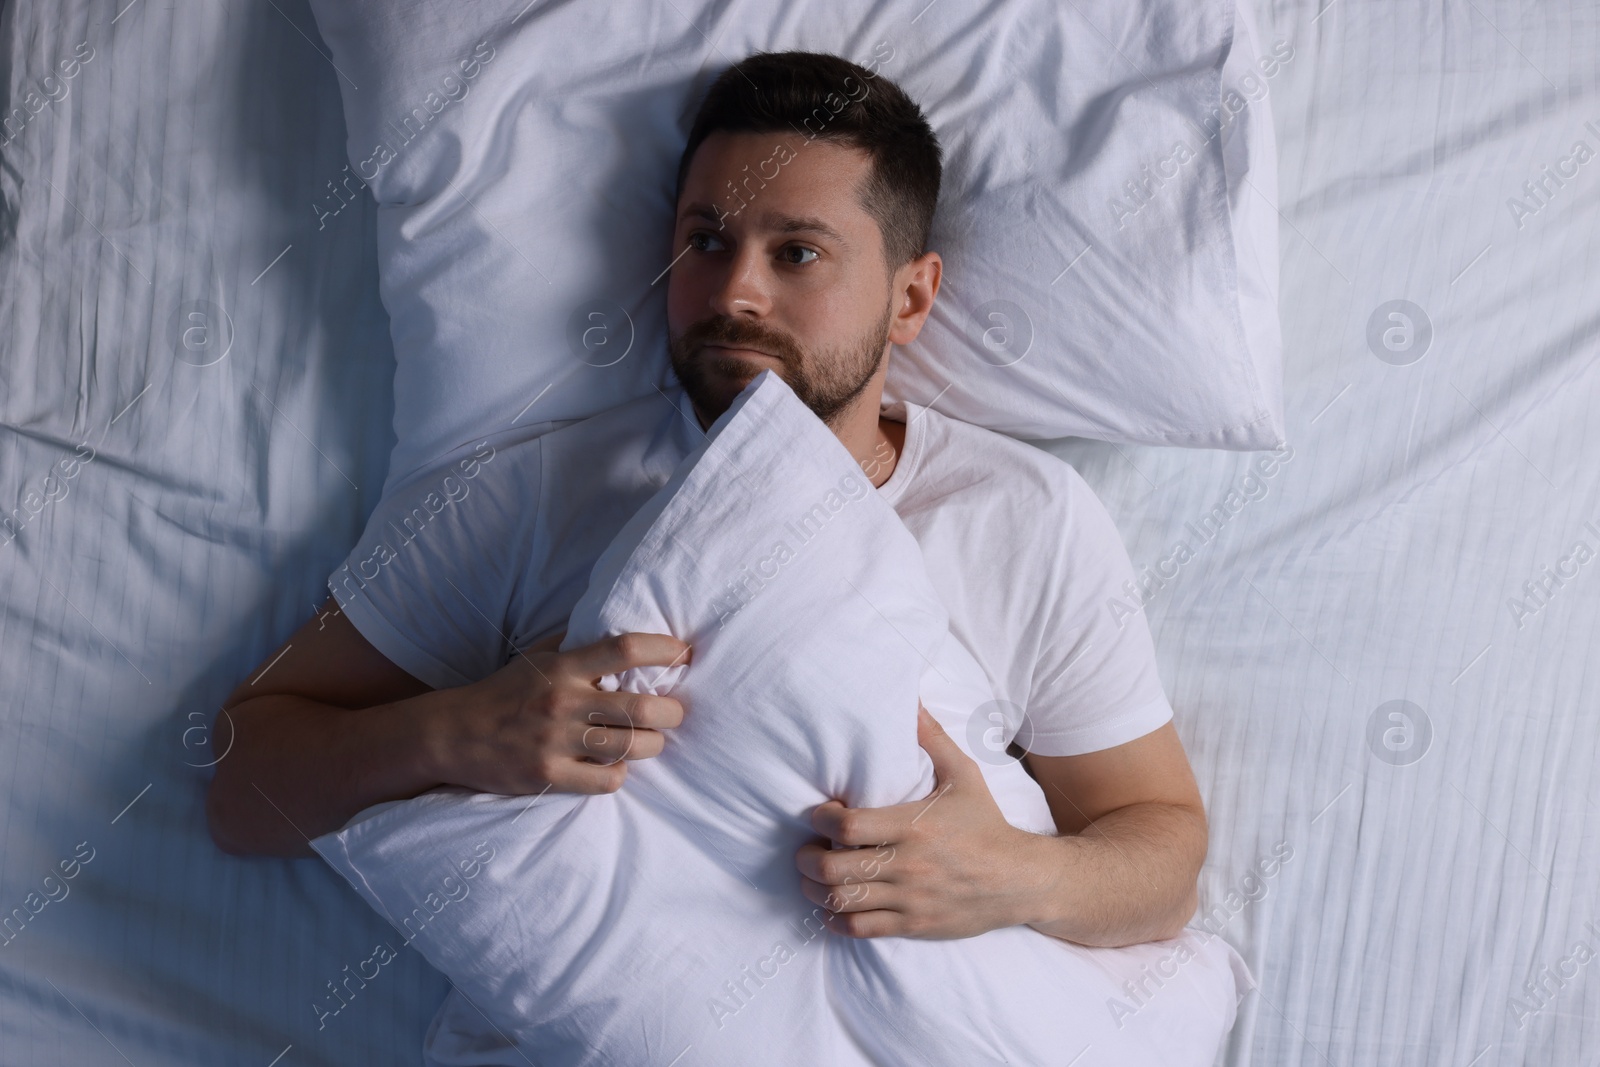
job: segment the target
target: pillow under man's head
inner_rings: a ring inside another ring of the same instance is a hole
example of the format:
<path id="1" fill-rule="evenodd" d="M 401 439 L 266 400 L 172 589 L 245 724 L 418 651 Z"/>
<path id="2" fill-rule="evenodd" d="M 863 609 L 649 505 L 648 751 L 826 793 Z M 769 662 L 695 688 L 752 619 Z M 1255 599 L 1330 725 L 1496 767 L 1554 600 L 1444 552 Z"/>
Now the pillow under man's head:
<path id="1" fill-rule="evenodd" d="M 819 417 L 833 425 L 869 399 L 875 414 L 891 344 L 907 344 L 917 335 L 937 293 L 942 263 L 927 245 L 941 180 L 941 146 L 918 105 L 886 77 L 834 55 L 792 51 L 754 54 L 724 72 L 712 84 L 692 126 L 678 169 L 673 265 L 668 290 L 668 327 L 673 370 L 704 419 L 716 418 L 759 371 L 772 368 Z"/>

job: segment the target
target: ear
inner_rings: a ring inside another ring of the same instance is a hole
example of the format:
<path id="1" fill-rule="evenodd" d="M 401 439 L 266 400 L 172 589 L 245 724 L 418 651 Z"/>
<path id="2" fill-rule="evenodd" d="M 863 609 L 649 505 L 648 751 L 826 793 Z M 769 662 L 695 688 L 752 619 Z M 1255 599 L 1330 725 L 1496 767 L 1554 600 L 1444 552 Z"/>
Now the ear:
<path id="1" fill-rule="evenodd" d="M 889 340 L 894 344 L 906 345 L 915 340 L 932 308 L 942 280 L 942 260 L 937 252 L 930 251 L 903 265 L 894 272 L 891 289 L 892 308 Z"/>

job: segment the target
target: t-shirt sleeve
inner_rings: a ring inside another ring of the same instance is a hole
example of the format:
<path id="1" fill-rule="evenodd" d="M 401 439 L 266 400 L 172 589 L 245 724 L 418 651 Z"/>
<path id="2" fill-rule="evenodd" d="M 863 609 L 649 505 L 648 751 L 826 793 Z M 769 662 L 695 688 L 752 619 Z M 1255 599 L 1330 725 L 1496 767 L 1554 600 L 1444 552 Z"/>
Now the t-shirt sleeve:
<path id="1" fill-rule="evenodd" d="M 1172 710 L 1159 679 L 1153 643 L 1144 614 L 1129 600 L 1123 583 L 1133 583 L 1134 571 L 1116 525 L 1086 482 L 1063 463 L 1060 503 L 1064 511 L 1062 525 L 1049 524 L 1038 532 L 1054 548 L 1043 572 L 1049 575 L 1038 611 L 1041 633 L 1025 714 L 1015 742 L 1028 752 L 1043 756 L 1079 755 L 1121 745 L 1156 730 L 1172 719 Z"/>
<path id="2" fill-rule="evenodd" d="M 535 532 L 540 483 L 540 442 L 535 439 L 498 447 L 487 440 L 461 448 L 389 493 L 376 508 L 356 546 L 328 579 L 331 592 L 356 629 L 385 657 L 435 690 L 470 684 L 500 668 L 511 653 L 508 618 Z"/>

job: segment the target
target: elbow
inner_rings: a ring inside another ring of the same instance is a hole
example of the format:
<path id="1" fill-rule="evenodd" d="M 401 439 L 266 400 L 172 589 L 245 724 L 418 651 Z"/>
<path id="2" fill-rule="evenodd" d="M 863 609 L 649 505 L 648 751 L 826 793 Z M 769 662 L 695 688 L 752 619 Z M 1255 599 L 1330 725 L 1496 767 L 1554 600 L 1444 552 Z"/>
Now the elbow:
<path id="1" fill-rule="evenodd" d="M 213 767 L 213 776 L 207 788 L 204 806 L 208 834 L 214 845 L 225 854 L 242 857 L 268 854 L 271 850 L 250 830 L 258 813 L 250 797 L 241 791 L 250 788 L 243 780 L 254 776 L 246 769 L 241 769 L 241 761 L 248 761 L 248 743 L 241 745 L 239 735 L 248 718 L 239 712 L 239 701 L 231 697 L 220 714 L 227 717 L 229 728 L 225 751 Z"/>
<path id="2" fill-rule="evenodd" d="M 297 828 L 294 837 L 284 833 L 275 835 L 272 819 L 281 817 L 281 813 L 262 806 L 247 790 L 254 790 L 254 782 L 239 783 L 239 774 L 222 773 L 220 767 L 206 794 L 205 809 L 208 833 L 215 846 L 224 854 L 240 857 L 314 858 L 318 855 L 306 838 L 303 844 Z"/>
<path id="3" fill-rule="evenodd" d="M 219 764 L 207 791 L 204 806 L 208 833 L 213 844 L 225 854 L 241 857 L 279 854 L 273 842 L 261 838 L 260 812 L 249 796 L 241 793 L 248 785 L 239 781 L 238 768 L 224 769 L 226 764 Z"/>
<path id="4" fill-rule="evenodd" d="M 1196 884 L 1190 883 L 1186 894 L 1168 920 L 1164 927 L 1157 931 L 1155 940 L 1172 940 L 1182 936 L 1199 908 L 1199 897 Z"/>
<path id="5" fill-rule="evenodd" d="M 1182 809 L 1188 814 L 1186 839 L 1187 862 L 1181 866 L 1181 884 L 1180 891 L 1165 924 L 1159 929 L 1158 939 L 1166 940 L 1181 937 L 1200 907 L 1198 881 L 1208 851 L 1209 841 L 1207 818 L 1202 807 L 1195 805 Z"/>

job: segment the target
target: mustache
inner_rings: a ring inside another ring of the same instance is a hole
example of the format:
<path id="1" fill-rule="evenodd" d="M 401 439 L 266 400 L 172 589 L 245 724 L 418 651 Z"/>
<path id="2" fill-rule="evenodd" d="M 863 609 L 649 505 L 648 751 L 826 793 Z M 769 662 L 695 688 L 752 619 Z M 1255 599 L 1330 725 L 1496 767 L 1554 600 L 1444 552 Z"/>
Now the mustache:
<path id="1" fill-rule="evenodd" d="M 686 353 L 707 344 L 713 344 L 754 349 L 767 352 L 787 364 L 794 364 L 798 358 L 798 349 L 788 337 L 763 329 L 748 322 L 724 318 L 703 319 L 686 330 L 679 343 Z"/>

